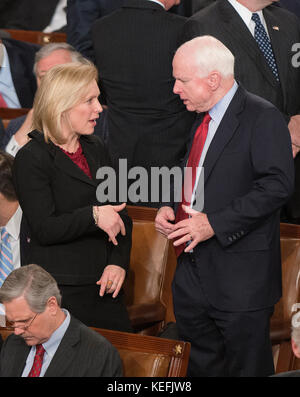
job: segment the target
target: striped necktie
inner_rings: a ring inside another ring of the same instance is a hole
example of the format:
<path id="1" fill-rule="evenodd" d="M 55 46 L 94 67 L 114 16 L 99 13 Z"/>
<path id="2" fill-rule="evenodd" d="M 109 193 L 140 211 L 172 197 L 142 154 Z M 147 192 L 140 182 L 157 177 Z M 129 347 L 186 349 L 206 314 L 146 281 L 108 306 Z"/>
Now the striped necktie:
<path id="1" fill-rule="evenodd" d="M 279 76 L 275 58 L 271 44 L 271 43 L 264 27 L 262 23 L 261 22 L 259 15 L 257 13 L 253 13 L 251 19 L 255 22 L 255 26 L 254 37 L 269 66 L 271 69 L 277 81 L 279 81 Z"/>
<path id="2" fill-rule="evenodd" d="M 11 247 L 9 240 L 10 235 L 9 234 L 5 228 L 2 228 L 1 233 L 0 255 L 0 286 L 2 285 L 5 279 L 13 269 L 13 257 Z"/>

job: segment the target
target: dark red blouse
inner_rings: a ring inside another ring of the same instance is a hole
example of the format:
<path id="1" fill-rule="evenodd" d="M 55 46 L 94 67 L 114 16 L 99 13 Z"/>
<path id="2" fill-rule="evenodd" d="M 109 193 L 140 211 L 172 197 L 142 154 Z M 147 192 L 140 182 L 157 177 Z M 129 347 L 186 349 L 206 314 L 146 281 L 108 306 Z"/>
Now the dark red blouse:
<path id="1" fill-rule="evenodd" d="M 92 179 L 92 176 L 90 171 L 89 166 L 85 157 L 83 153 L 82 147 L 79 141 L 79 146 L 76 152 L 72 153 L 69 152 L 61 148 L 61 149 L 77 166 L 82 169 L 83 172 L 91 179 Z"/>

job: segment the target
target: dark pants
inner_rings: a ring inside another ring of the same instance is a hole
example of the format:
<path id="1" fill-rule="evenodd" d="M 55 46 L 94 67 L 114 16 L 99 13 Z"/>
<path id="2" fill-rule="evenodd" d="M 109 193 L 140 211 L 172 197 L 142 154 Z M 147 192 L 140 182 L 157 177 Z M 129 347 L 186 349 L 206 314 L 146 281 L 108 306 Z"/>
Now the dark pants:
<path id="1" fill-rule="evenodd" d="M 59 285 L 59 288 L 62 294 L 62 307 L 66 309 L 75 317 L 86 325 L 90 326 L 127 332 L 132 332 L 132 330 L 124 301 L 122 290 L 116 298 L 112 298 L 112 294 L 106 294 L 102 297 L 100 297 L 99 292 L 100 287 L 96 285 Z"/>
<path id="2" fill-rule="evenodd" d="M 190 255 L 184 254 L 179 257 L 178 265 L 173 283 L 173 295 L 175 315 L 179 333 L 180 339 L 191 342 L 191 353 L 188 371 L 188 375 L 201 377 L 216 376 L 220 377 L 227 376 L 237 377 L 254 376 L 268 376 L 274 374 L 274 369 L 269 331 L 269 321 L 273 311 L 273 307 L 262 310 L 239 312 L 227 312 L 218 310 L 210 304 L 201 287 L 201 282 L 196 265 L 192 261 Z"/>

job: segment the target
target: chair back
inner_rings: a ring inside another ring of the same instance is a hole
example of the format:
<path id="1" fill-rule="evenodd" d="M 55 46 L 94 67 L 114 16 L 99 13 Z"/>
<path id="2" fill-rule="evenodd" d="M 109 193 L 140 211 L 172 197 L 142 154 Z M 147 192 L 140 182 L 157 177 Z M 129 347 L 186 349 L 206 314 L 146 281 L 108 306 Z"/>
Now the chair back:
<path id="1" fill-rule="evenodd" d="M 165 237 L 156 231 L 154 222 L 157 210 L 153 208 L 129 206 L 127 206 L 128 212 L 133 221 L 132 247 L 130 261 L 130 268 L 124 286 L 126 302 L 133 327 L 138 331 L 146 332 L 146 328 L 151 328 L 150 334 L 155 335 L 163 326 L 167 322 L 174 321 L 171 287 L 171 284 L 176 266 L 176 259 L 172 243 Z"/>
<path id="2" fill-rule="evenodd" d="M 290 371 L 294 365 L 294 356 L 292 351 L 290 342 L 291 328 L 291 319 L 297 308 L 298 302 L 300 307 L 300 290 L 299 286 L 300 266 L 300 225 L 284 224 L 283 222 L 280 226 L 281 258 L 282 260 L 282 296 L 279 302 L 275 305 L 274 312 L 271 319 L 271 338 L 273 349 L 273 353 L 276 373 Z"/>
<path id="3" fill-rule="evenodd" d="M 117 348 L 121 357 L 123 365 L 123 372 L 125 377 L 182 377 L 186 376 L 190 352 L 190 343 L 176 340 L 172 340 L 151 336 L 114 331 L 103 329 L 91 328 L 102 335 L 111 342 L 111 344 Z"/>

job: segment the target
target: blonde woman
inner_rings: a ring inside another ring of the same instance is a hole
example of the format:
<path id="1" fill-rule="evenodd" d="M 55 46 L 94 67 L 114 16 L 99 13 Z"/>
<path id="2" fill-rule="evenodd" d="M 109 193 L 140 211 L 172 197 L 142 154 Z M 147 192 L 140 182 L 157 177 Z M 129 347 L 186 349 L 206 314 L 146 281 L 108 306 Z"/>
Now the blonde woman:
<path id="1" fill-rule="evenodd" d="M 29 263 L 35 263 L 45 268 L 57 281 L 63 297 L 62 305 L 88 326 L 130 331 L 131 327 L 123 299 L 122 287 L 129 261 L 132 223 L 126 212 L 124 204 L 99 203 L 96 198 L 96 189 L 101 180 L 96 180 L 96 172 L 101 167 L 111 165 L 102 141 L 92 133 L 102 108 L 98 100 L 97 69 L 91 64 L 85 65 L 73 63 L 53 67 L 43 78 L 35 98 L 33 118 L 33 130 L 29 135 L 31 139 L 18 153 L 15 159 L 14 176 L 17 194 L 25 217 L 31 229 Z"/>

